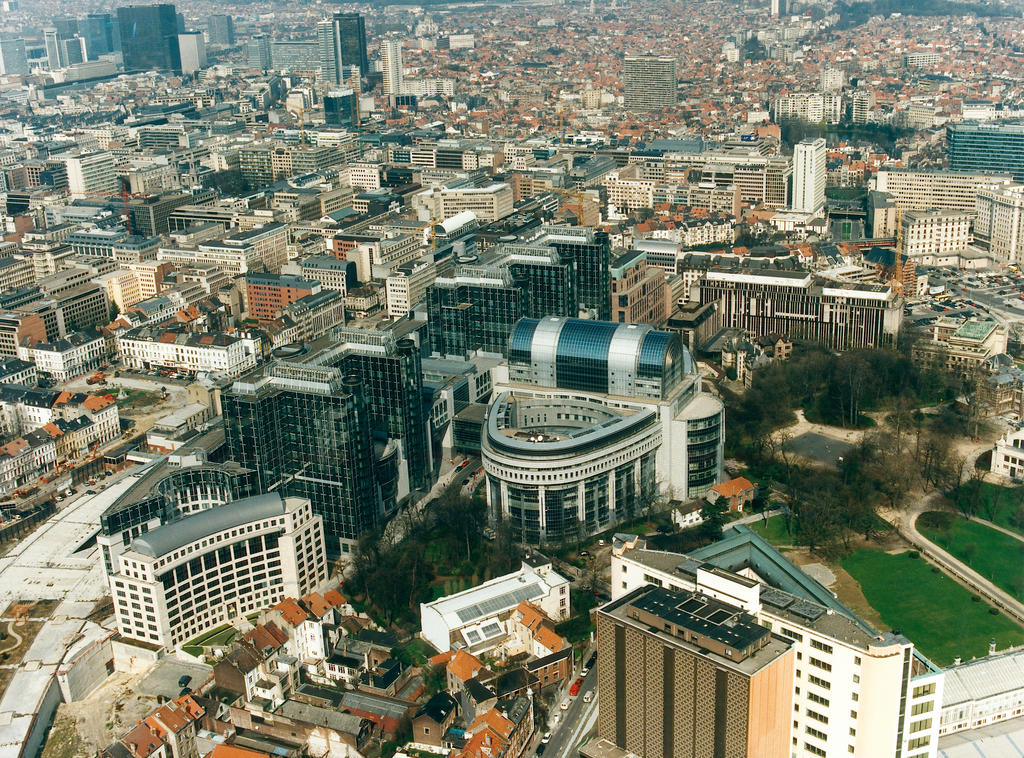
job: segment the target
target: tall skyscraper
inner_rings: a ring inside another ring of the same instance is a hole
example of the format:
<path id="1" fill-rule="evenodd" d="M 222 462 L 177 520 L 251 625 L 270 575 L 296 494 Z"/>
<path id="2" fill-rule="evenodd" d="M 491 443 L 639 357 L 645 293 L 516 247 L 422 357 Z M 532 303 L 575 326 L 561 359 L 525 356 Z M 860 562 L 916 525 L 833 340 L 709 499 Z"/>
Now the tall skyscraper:
<path id="1" fill-rule="evenodd" d="M 317 23 L 317 40 L 319 47 L 320 64 L 322 79 L 329 84 L 344 84 L 346 67 L 357 66 L 361 75 L 368 73 L 368 66 L 364 20 L 359 13 L 336 13 L 331 17 Z"/>
<path id="2" fill-rule="evenodd" d="M 202 31 L 189 31 L 178 35 L 178 43 L 181 61 L 181 70 L 183 74 L 195 73 L 207 65 L 207 60 L 204 37 Z"/>
<path id="3" fill-rule="evenodd" d="M 824 138 L 806 139 L 797 144 L 794 149 L 793 196 L 792 207 L 796 212 L 816 213 L 824 206 L 827 175 L 826 156 L 826 144 Z"/>
<path id="4" fill-rule="evenodd" d="M 952 171 L 986 173 L 1001 175 L 1010 174 L 1016 182 L 1024 182 L 1024 122 L 1007 122 L 984 123 L 966 121 L 947 125 L 946 142 L 949 167 Z"/>
<path id="5" fill-rule="evenodd" d="M 23 38 L 8 35 L 0 36 L 0 75 L 16 75 L 29 73 L 25 42 Z"/>
<path id="6" fill-rule="evenodd" d="M 369 73 L 365 27 L 364 17 L 357 13 L 335 13 L 332 19 L 336 36 L 340 39 L 341 57 L 341 66 L 359 66 L 361 76 Z"/>
<path id="7" fill-rule="evenodd" d="M 247 45 L 247 59 L 249 68 L 256 69 L 262 71 L 268 71 L 272 66 L 271 44 L 269 35 L 263 34 L 257 34 L 248 40 Z"/>
<path id="8" fill-rule="evenodd" d="M 111 53 L 119 48 L 119 37 L 114 18 L 110 13 L 90 13 L 87 17 L 79 21 L 79 34 L 84 40 L 87 60 L 97 60 L 99 56 Z"/>
<path id="9" fill-rule="evenodd" d="M 673 590 L 647 585 L 599 609 L 597 617 L 599 710 L 597 734 L 620 750 L 646 758 L 675 758 L 683 756 L 756 756 L 760 758 L 785 758 L 790 755 L 791 684 L 796 660 L 793 641 L 774 634 L 743 609 L 696 592 Z"/>
<path id="10" fill-rule="evenodd" d="M 645 56 L 626 56 L 623 67 L 624 89 L 624 105 L 627 109 L 642 110 L 659 110 L 673 107 L 677 100 L 677 65 L 675 57 L 643 55 Z"/>
<path id="11" fill-rule="evenodd" d="M 607 233 L 586 227 L 543 227 L 542 235 L 531 243 L 541 243 L 551 247 L 564 256 L 571 256 L 575 262 L 578 304 L 580 310 L 590 310 L 598 320 L 611 320 L 611 304 L 610 300 L 611 284 L 610 264 L 611 260 L 611 243 Z"/>
<path id="12" fill-rule="evenodd" d="M 402 58 L 402 38 L 386 37 L 381 41 L 380 49 L 384 94 L 389 95 L 396 95 L 401 94 L 402 84 L 404 77 L 404 72 Z"/>
<path id="13" fill-rule="evenodd" d="M 178 21 L 174 4 L 137 5 L 119 7 L 117 13 L 125 71 L 136 71 L 159 70 L 180 71 L 181 64 L 178 43 Z"/>
<path id="14" fill-rule="evenodd" d="M 56 70 L 63 67 L 61 56 L 60 36 L 58 30 L 54 27 L 48 27 L 43 30 L 44 40 L 44 44 L 47 56 L 48 67 L 52 70 Z"/>
<path id="15" fill-rule="evenodd" d="M 771 16 L 774 18 L 778 18 L 787 14 L 787 0 L 771 0 Z"/>
<path id="16" fill-rule="evenodd" d="M 373 450 L 365 395 L 358 376 L 343 376 L 339 369 L 317 368 L 282 362 L 238 380 L 223 396 L 226 441 L 232 460 L 256 471 L 260 492 L 278 491 L 309 498 L 316 514 L 323 516 L 325 533 L 337 540 L 353 542 L 365 532 L 376 527 L 382 515 L 374 485 Z M 341 543 L 327 544 L 332 553 Z"/>
<path id="17" fill-rule="evenodd" d="M 208 24 L 208 40 L 211 45 L 215 45 L 230 46 L 235 44 L 235 33 L 232 15 L 227 14 L 214 14 L 209 17 Z"/>

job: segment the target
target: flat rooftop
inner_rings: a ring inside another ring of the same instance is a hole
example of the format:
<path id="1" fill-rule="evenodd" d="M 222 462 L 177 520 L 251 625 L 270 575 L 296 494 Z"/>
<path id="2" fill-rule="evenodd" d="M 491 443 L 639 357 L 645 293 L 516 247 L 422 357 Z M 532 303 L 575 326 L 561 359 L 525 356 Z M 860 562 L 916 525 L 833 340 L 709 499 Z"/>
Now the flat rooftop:
<path id="1" fill-rule="evenodd" d="M 655 636 L 668 645 L 686 650 L 696 656 L 710 660 L 717 665 L 750 676 L 760 671 L 788 652 L 793 645 L 792 641 L 775 635 L 757 622 L 755 618 L 741 609 L 698 593 L 685 590 L 678 591 L 647 585 L 599 609 L 599 613 L 610 617 L 621 623 Z M 706 646 L 712 643 L 722 647 L 724 652 L 712 651 Z M 664 623 L 656 627 L 649 622 L 652 617 Z"/>

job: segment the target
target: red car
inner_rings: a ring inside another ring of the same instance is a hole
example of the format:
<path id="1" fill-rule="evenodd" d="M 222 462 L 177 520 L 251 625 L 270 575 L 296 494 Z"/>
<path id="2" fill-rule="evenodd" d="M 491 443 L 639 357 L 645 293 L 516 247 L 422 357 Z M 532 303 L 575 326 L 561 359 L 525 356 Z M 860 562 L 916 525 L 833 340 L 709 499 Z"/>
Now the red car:
<path id="1" fill-rule="evenodd" d="M 570 689 L 570 696 L 577 696 L 581 688 L 583 681 L 583 677 L 579 677 L 573 684 Z"/>

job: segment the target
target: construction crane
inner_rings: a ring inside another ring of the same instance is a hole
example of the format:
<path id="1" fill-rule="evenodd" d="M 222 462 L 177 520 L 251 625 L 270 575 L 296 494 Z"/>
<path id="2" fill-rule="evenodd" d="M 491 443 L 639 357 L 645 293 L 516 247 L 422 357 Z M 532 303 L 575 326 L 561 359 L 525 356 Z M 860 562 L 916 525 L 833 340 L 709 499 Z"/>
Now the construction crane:
<path id="1" fill-rule="evenodd" d="M 593 203 L 585 194 L 582 190 L 576 189 L 549 187 L 546 191 L 565 197 L 573 198 L 579 204 L 580 212 L 580 217 L 579 221 L 581 225 L 586 225 L 583 217 L 585 216 L 586 210 L 584 203 L 588 202 Z"/>
<path id="2" fill-rule="evenodd" d="M 119 193 L 73 193 L 77 197 L 95 197 L 109 200 L 116 196 L 120 196 L 122 203 L 123 211 L 126 221 L 126 227 L 130 235 L 134 233 L 130 210 L 130 200 L 136 198 L 146 198 L 152 195 L 148 193 L 132 193 L 128 192 L 129 186 L 126 181 L 121 181 L 121 189 Z"/>

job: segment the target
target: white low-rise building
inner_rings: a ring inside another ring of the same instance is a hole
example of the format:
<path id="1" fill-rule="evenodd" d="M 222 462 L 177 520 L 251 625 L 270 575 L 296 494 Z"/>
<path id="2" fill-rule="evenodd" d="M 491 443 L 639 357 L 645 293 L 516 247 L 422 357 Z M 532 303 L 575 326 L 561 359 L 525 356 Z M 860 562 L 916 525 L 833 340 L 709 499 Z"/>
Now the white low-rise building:
<path id="1" fill-rule="evenodd" d="M 525 558 L 519 571 L 496 578 L 476 587 L 420 605 L 422 637 L 442 653 L 454 648 L 465 649 L 476 656 L 504 644 L 512 630 L 512 615 L 521 602 L 528 601 L 542 610 L 548 617 L 556 622 L 568 619 L 570 612 L 569 581 L 553 570 L 550 560 L 539 554 Z"/>
<path id="2" fill-rule="evenodd" d="M 161 368 L 194 372 L 220 372 L 236 377 L 255 367 L 258 361 L 258 351 L 256 341 L 247 337 L 238 337 L 222 333 L 208 334 L 197 334 L 146 327 L 140 327 L 117 337 L 119 353 L 126 367 L 142 369 Z"/>
<path id="3" fill-rule="evenodd" d="M 987 726 L 996 723 L 1020 717 L 1024 712 L 1024 647 L 955 665 L 945 670 L 945 685 L 943 693 L 939 734 L 944 735 Z"/>
<path id="4" fill-rule="evenodd" d="M 1019 479 L 1024 478 L 1024 430 L 1007 431 L 1007 432 L 996 444 L 992 456 L 991 469 L 993 473 L 1013 479 Z"/>
<path id="5" fill-rule="evenodd" d="M 38 372 L 48 375 L 54 380 L 60 383 L 68 382 L 95 370 L 105 361 L 106 355 L 105 340 L 101 334 L 94 332 L 78 332 L 51 343 L 39 343 L 19 345 L 17 351 L 20 359 L 34 363 Z"/>
<path id="6" fill-rule="evenodd" d="M 322 516 L 314 515 L 309 500 L 274 493 L 254 496 L 202 511 L 135 537 L 128 550 L 118 555 L 115 571 L 109 578 L 119 633 L 126 638 L 173 649 L 204 632 L 237 617 L 267 608 L 285 597 L 303 597 L 328 579 Z"/>

